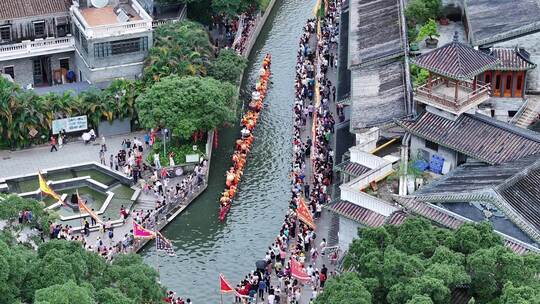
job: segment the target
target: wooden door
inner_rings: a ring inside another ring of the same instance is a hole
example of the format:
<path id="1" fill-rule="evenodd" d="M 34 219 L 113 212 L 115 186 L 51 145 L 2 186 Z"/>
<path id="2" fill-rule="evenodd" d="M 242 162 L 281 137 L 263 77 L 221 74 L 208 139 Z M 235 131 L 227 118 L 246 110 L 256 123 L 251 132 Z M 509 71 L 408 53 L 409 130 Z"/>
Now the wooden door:
<path id="1" fill-rule="evenodd" d="M 502 75 L 500 71 L 495 71 L 494 74 L 494 81 L 493 96 L 501 97 L 502 85 Z"/>
<path id="2" fill-rule="evenodd" d="M 512 96 L 513 82 L 513 76 L 512 72 L 508 72 L 508 73 L 503 74 L 504 78 L 504 96 L 506 97 L 510 97 Z"/>
<path id="3" fill-rule="evenodd" d="M 524 78 L 524 74 L 523 72 L 519 72 L 516 77 L 516 84 L 514 97 L 523 97 Z"/>

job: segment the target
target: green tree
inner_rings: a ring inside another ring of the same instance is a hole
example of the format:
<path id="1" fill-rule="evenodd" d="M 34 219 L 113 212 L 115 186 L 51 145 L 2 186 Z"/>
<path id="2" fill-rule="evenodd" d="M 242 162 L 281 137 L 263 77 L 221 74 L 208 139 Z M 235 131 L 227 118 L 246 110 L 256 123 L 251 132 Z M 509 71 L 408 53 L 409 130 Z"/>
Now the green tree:
<path id="1" fill-rule="evenodd" d="M 212 64 L 209 71 L 209 76 L 221 81 L 226 81 L 234 84 L 239 85 L 240 77 L 244 70 L 247 65 L 247 60 L 241 56 L 237 55 L 235 51 L 231 49 L 222 49 L 219 54 L 216 60 Z"/>
<path id="2" fill-rule="evenodd" d="M 96 299 L 98 303 L 103 304 L 134 304 L 136 303 L 132 300 L 126 297 L 120 290 L 108 287 L 97 291 L 96 295 Z"/>
<path id="3" fill-rule="evenodd" d="M 221 126 L 225 123 L 233 121 L 236 107 L 236 89 L 232 84 L 222 83 L 212 78 L 186 77 L 169 76 L 156 83 L 137 99 L 136 103 L 141 124 L 148 129 L 159 126 L 171 129 L 173 136 L 178 136 L 182 138 L 189 138 L 196 130 L 208 131 Z"/>
<path id="4" fill-rule="evenodd" d="M 442 7 L 442 0 L 413 0 L 408 3 L 405 12 L 408 22 L 412 24 L 413 26 L 417 24 L 422 25 L 426 23 L 430 19 L 435 19 L 439 17 L 441 13 Z"/>
<path id="5" fill-rule="evenodd" d="M 529 286 L 514 286 L 512 282 L 507 282 L 503 289 L 500 304 L 540 304 L 540 285 L 537 284 L 536 288 Z"/>
<path id="6" fill-rule="evenodd" d="M 438 37 L 440 36 L 437 30 L 437 24 L 435 20 L 431 18 L 428 22 L 423 25 L 420 29 L 417 38 L 416 36 L 416 41 L 418 42 L 422 40 L 426 37 L 428 36 L 429 40 L 434 40 L 434 37 Z"/>
<path id="7" fill-rule="evenodd" d="M 329 279 L 326 284 L 324 292 L 316 298 L 315 304 L 371 304 L 372 302 L 371 295 L 363 285 L 359 278 L 356 274 L 349 272 L 337 277 Z"/>
<path id="8" fill-rule="evenodd" d="M 179 23 L 170 23 L 161 25 L 154 30 L 154 44 L 145 60 L 144 77 L 147 82 L 153 82 L 158 81 L 162 78 L 173 74 L 181 76 L 205 76 L 210 65 L 210 58 L 213 56 L 214 50 L 207 31 L 201 24 L 190 21 L 183 21 Z"/>
<path id="9" fill-rule="evenodd" d="M 430 297 L 429 297 L 425 295 L 414 295 L 412 299 L 406 302 L 406 304 L 433 304 L 433 302 Z"/>
<path id="10" fill-rule="evenodd" d="M 215 13 L 221 14 L 225 14 L 232 17 L 236 16 L 246 11 L 251 8 L 256 8 L 258 4 L 258 1 L 252 0 L 212 0 L 212 8 Z"/>
<path id="11" fill-rule="evenodd" d="M 53 285 L 49 287 L 42 289 L 36 291 L 35 298 L 35 304 L 96 304 L 91 295 L 91 291 L 84 287 L 79 286 L 74 282 L 70 280 L 66 283 Z"/>

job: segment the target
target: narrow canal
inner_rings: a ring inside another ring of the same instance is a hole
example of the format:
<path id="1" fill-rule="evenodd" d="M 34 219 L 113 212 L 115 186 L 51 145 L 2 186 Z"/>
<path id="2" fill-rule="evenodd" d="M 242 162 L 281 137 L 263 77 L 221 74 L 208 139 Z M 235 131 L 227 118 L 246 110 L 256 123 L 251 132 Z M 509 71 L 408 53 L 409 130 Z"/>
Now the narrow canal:
<path id="1" fill-rule="evenodd" d="M 242 89 L 249 91 L 255 80 L 265 54 L 272 53 L 272 85 L 265 101 L 267 107 L 263 110 L 260 121 L 254 133 L 256 138 L 239 189 L 239 193 L 224 224 L 218 221 L 218 198 L 224 187 L 224 174 L 231 162 L 230 158 L 238 132 L 236 128 L 224 130 L 219 134 L 219 147 L 213 152 L 208 189 L 180 216 L 164 230 L 164 235 L 171 240 L 177 253 L 177 257 L 170 257 L 162 253 L 157 254 L 152 243 L 141 252 L 145 261 L 153 266 L 159 266 L 162 283 L 184 297 L 191 297 L 195 303 L 219 303 L 218 273 L 222 272 L 234 285 L 254 268 L 255 261 L 264 257 L 264 253 L 277 233 L 288 205 L 290 186 L 287 177 L 291 162 L 292 106 L 295 97 L 293 87 L 297 46 L 305 21 L 311 17 L 316 0 L 278 0 L 250 56 Z"/>

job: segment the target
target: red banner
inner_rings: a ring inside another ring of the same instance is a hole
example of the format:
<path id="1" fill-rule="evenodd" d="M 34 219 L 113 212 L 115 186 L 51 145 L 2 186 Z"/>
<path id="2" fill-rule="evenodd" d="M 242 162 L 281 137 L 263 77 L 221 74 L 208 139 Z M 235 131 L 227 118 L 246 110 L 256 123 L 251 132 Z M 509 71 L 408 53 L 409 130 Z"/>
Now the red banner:
<path id="1" fill-rule="evenodd" d="M 147 229 L 138 224 L 133 220 L 133 234 L 135 239 L 152 239 L 156 237 L 156 233 L 153 231 Z"/>
<path id="2" fill-rule="evenodd" d="M 220 272 L 219 276 L 220 282 L 220 291 L 221 293 L 225 293 L 236 292 L 236 291 L 230 284 L 223 276 Z"/>
<path id="3" fill-rule="evenodd" d="M 293 257 L 291 260 L 290 258 L 291 269 L 291 273 L 292 277 L 304 282 L 310 280 L 310 278 L 307 273 L 307 272 L 303 267 L 300 262 L 296 261 Z"/>
<path id="4" fill-rule="evenodd" d="M 299 219 L 307 225 L 313 229 L 317 229 L 313 219 L 311 212 L 307 206 L 302 198 L 301 197 L 298 201 L 297 214 Z"/>

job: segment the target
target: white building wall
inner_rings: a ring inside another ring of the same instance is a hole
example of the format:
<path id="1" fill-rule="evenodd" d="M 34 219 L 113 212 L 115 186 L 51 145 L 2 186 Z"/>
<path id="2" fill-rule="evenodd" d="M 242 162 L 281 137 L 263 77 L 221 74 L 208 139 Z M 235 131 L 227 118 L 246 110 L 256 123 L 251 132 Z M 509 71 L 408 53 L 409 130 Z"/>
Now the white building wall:
<path id="1" fill-rule="evenodd" d="M 435 155 L 444 158 L 445 163 L 449 162 L 450 170 L 454 169 L 457 165 L 457 152 L 447 148 L 439 145 L 438 151 L 433 150 L 426 147 L 425 144 L 426 141 L 422 138 L 418 137 L 414 135 L 411 135 L 410 156 L 412 159 L 420 157 L 424 154 L 421 150 L 428 152 L 428 159 L 425 160 L 429 162 L 432 156 Z"/>
<path id="2" fill-rule="evenodd" d="M 393 212 L 398 210 L 396 207 L 383 200 L 377 198 L 361 191 L 356 189 L 354 189 L 347 185 L 340 186 L 341 192 L 341 199 L 352 203 L 373 211 L 385 216 L 389 216 Z"/>
<path id="3" fill-rule="evenodd" d="M 339 246 L 342 252 L 347 251 L 349 247 L 353 240 L 353 239 L 358 238 L 358 229 L 363 226 L 359 224 L 359 223 L 347 218 L 343 217 L 344 216 L 339 216 L 339 233 L 338 231 Z"/>

